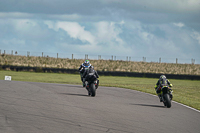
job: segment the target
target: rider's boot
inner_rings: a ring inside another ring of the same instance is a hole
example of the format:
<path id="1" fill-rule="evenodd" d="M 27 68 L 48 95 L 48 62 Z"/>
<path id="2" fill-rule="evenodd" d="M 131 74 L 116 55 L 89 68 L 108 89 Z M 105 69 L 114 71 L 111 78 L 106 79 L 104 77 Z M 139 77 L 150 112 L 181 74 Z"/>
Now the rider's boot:
<path id="1" fill-rule="evenodd" d="M 170 90 L 170 94 L 169 92 L 170 96 L 171 100 L 173 97 L 172 92 L 174 91 Z"/>
<path id="2" fill-rule="evenodd" d="M 89 85 L 88 84 L 86 85 L 85 83 L 86 89 L 88 92 L 89 97 L 91 94 L 89 89 Z"/>
<path id="3" fill-rule="evenodd" d="M 87 86 L 85 84 L 85 78 L 83 78 L 82 84 L 83 82 L 83 87 Z"/>
<path id="4" fill-rule="evenodd" d="M 88 93 L 89 97 L 91 94 L 89 90 Z"/>
<path id="5" fill-rule="evenodd" d="M 163 102 L 163 100 L 161 96 L 162 95 L 158 95 L 158 96 L 160 100 L 160 102 Z"/>

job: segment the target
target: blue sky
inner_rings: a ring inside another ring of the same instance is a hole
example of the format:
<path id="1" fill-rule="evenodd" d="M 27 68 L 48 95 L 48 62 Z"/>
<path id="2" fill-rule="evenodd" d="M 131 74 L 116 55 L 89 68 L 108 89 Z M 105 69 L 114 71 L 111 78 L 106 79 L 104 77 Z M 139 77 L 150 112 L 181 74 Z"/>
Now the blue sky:
<path id="1" fill-rule="evenodd" d="M 200 64 L 200 0 L 164 0 L 160 1 L 156 0 L 142 0 L 138 1 L 134 0 L 75 0 L 71 1 L 65 0 L 1 0 L 0 3 L 0 50 L 29 51 L 32 53 L 39 53 L 44 52 L 49 53 L 59 53 L 71 55 L 71 54 L 83 56 L 86 54 L 94 56 L 102 55 L 102 58 L 114 56 L 125 59 L 127 55 L 133 60 L 142 60 L 142 57 L 146 57 L 146 61 L 158 61 L 161 56 L 163 62 L 169 62 L 174 63 L 177 57 L 181 63 L 191 63 L 191 59 L 195 59 L 195 63 Z"/>

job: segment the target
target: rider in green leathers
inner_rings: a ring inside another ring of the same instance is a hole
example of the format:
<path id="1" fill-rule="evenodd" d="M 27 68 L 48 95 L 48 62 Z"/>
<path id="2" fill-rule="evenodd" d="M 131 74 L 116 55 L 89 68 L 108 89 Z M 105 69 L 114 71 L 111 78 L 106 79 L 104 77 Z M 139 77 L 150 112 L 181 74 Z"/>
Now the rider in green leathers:
<path id="1" fill-rule="evenodd" d="M 162 102 L 161 93 L 161 89 L 163 84 L 168 85 L 170 86 L 168 87 L 172 87 L 173 86 L 170 82 L 166 77 L 165 75 L 161 75 L 155 86 L 155 89 L 158 96 L 160 100 L 160 102 Z"/>

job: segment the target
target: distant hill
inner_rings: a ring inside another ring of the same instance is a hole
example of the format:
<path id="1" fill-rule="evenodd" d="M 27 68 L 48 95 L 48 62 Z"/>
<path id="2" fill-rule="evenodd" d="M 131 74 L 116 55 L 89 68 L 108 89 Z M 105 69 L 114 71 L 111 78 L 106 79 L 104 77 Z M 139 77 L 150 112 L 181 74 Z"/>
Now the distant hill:
<path id="1" fill-rule="evenodd" d="M 102 71 L 116 71 L 131 72 L 152 73 L 174 74 L 198 75 L 200 75 L 200 65 L 198 64 L 182 64 L 166 63 L 146 62 L 121 61 L 117 60 L 116 61 L 110 60 L 90 60 L 90 63 L 94 66 L 95 70 Z M 23 66 L 38 67 L 60 68 L 74 69 L 78 69 L 80 66 L 84 61 L 84 59 L 66 59 L 62 58 L 42 57 L 36 57 L 32 56 L 28 57 L 26 56 L 12 55 L 1 55 L 0 58 L 0 64 L 3 65 Z"/>

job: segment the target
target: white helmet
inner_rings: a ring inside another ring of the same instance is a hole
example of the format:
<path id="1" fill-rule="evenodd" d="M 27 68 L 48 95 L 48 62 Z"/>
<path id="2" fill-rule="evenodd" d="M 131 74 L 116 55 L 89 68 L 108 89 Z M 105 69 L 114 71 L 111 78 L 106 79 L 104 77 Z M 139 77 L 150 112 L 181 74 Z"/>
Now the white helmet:
<path id="1" fill-rule="evenodd" d="M 161 79 L 166 78 L 166 76 L 165 75 L 161 75 L 160 78 Z"/>

